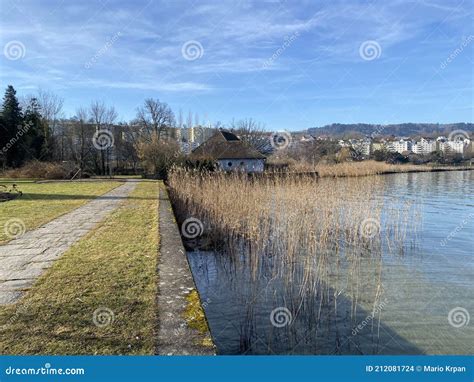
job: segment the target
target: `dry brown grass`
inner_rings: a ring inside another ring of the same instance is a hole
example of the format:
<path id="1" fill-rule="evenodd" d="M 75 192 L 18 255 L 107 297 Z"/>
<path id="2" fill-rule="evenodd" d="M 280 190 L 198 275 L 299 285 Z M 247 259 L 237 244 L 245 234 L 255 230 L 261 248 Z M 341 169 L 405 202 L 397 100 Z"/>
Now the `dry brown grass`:
<path id="1" fill-rule="evenodd" d="M 48 162 L 33 161 L 26 164 L 19 168 L 11 169 L 4 172 L 1 176 L 7 178 L 26 179 L 66 179 L 70 178 L 70 174 L 74 169 L 74 167 L 70 168 L 70 166 L 65 164 L 60 163 Z"/>

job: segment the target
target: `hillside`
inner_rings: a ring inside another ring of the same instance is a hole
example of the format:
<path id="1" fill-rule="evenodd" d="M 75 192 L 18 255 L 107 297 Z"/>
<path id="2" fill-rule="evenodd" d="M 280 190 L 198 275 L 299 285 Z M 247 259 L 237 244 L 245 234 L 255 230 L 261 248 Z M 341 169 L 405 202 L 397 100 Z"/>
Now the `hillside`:
<path id="1" fill-rule="evenodd" d="M 379 125 L 373 124 L 333 124 L 320 127 L 309 128 L 308 132 L 314 136 L 329 135 L 335 137 L 366 136 L 392 136 L 427 136 L 448 135 L 450 131 L 458 130 L 462 130 L 470 133 L 474 133 L 474 123 L 468 123 L 439 124 L 429 123 L 404 123 L 402 124 Z"/>

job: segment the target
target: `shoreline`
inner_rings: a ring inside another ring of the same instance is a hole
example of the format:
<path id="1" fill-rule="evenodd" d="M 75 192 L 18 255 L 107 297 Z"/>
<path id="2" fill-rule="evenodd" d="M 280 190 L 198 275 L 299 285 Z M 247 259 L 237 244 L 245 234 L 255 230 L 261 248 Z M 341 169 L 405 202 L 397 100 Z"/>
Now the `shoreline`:
<path id="1" fill-rule="evenodd" d="M 329 174 L 319 175 L 319 178 L 333 178 L 354 177 L 358 177 L 378 175 L 390 175 L 394 174 L 415 173 L 427 173 L 440 172 L 463 171 L 473 171 L 474 167 L 464 167 L 460 168 L 443 168 L 421 169 L 408 169 L 404 171 L 390 170 L 385 170 L 381 172 L 372 173 L 366 174 L 344 174 L 340 175 L 336 174 Z"/>

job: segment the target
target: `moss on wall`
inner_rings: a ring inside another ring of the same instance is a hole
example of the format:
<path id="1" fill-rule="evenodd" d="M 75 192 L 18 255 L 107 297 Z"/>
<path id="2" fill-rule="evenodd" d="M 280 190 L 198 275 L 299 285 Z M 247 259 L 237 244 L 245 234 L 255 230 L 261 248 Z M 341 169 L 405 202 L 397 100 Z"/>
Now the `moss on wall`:
<path id="1" fill-rule="evenodd" d="M 201 305 L 200 298 L 198 292 L 194 289 L 186 296 L 187 304 L 184 314 L 184 317 L 189 327 L 194 329 L 206 336 L 200 341 L 200 345 L 205 346 L 213 347 L 214 345 L 209 335 L 209 330 L 207 322 L 204 311 Z"/>

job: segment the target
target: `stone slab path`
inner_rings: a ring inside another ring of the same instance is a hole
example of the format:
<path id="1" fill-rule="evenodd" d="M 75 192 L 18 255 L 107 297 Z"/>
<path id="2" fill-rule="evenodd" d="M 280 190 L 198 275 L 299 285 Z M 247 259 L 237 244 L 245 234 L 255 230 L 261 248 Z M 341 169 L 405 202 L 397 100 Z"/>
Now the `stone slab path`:
<path id="1" fill-rule="evenodd" d="M 4 245 L 0 245 L 0 305 L 10 304 L 18 300 L 25 291 L 32 286 L 36 279 L 75 243 L 92 229 L 125 200 L 130 193 L 136 187 L 137 181 L 127 181 L 126 183 L 74 210 L 61 216 L 42 226 L 8 242 Z"/>

